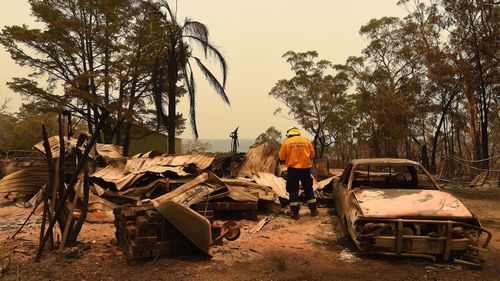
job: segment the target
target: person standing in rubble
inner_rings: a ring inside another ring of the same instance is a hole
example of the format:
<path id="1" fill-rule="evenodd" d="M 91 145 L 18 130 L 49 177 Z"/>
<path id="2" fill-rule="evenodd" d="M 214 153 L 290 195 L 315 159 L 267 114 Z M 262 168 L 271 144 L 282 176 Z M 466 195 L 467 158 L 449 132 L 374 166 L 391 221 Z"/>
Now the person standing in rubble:
<path id="1" fill-rule="evenodd" d="M 312 216 L 317 216 L 318 214 L 316 201 L 312 187 L 313 181 L 311 176 L 312 158 L 314 158 L 315 154 L 314 148 L 309 140 L 301 136 L 300 130 L 296 127 L 292 127 L 287 130 L 286 134 L 287 138 L 280 147 L 279 156 L 280 161 L 284 161 L 287 168 L 287 175 L 286 190 L 288 191 L 290 199 L 290 215 L 292 219 L 298 219 L 300 207 L 299 202 L 299 182 L 302 183 L 304 190 L 308 206 Z"/>

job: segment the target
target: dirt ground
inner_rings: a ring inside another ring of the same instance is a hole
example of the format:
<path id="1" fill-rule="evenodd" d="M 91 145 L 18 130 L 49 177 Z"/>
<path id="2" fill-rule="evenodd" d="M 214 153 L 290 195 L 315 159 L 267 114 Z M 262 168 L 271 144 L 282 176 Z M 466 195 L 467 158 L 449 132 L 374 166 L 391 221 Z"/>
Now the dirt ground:
<path id="1" fill-rule="evenodd" d="M 0 280 L 184 280 L 385 280 L 498 280 L 500 257 L 500 189 L 481 189 L 455 188 L 450 191 L 459 197 L 481 220 L 484 226 L 494 234 L 489 249 L 489 258 L 481 269 L 473 269 L 447 263 L 434 263 L 428 260 L 364 255 L 358 252 L 346 236 L 345 231 L 330 208 L 321 208 L 319 217 L 311 218 L 306 207 L 301 209 L 301 218 L 297 221 L 292 221 L 283 216 L 271 216 L 271 221 L 264 226 L 260 232 L 251 234 L 250 230 L 256 225 L 256 221 L 239 221 L 242 231 L 241 237 L 233 242 L 225 241 L 223 246 L 214 247 L 214 258 L 198 257 L 186 257 L 168 258 L 139 262 L 127 262 L 123 254 L 114 244 L 114 224 L 85 224 L 80 237 L 81 244 L 79 251 L 73 251 L 64 258 L 60 258 L 54 253 L 45 254 L 41 263 L 34 263 L 33 258 L 36 250 L 39 232 L 39 215 L 33 218 L 28 226 L 13 240 L 7 238 L 14 233 L 31 210 L 22 207 L 22 203 L 11 203 L 3 199 L 0 203 L 0 257 L 9 256 L 11 260 L 8 272 L 0 276 Z"/>

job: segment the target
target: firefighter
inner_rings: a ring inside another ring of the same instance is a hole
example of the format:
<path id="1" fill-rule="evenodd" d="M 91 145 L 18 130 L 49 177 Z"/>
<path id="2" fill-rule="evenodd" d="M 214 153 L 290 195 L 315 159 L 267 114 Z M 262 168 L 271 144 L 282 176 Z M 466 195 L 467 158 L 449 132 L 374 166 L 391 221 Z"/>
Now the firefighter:
<path id="1" fill-rule="evenodd" d="M 300 130 L 295 127 L 290 127 L 286 133 L 287 139 L 282 143 L 279 153 L 279 157 L 281 161 L 284 161 L 287 168 L 287 175 L 286 190 L 288 191 L 290 199 L 290 215 L 292 219 L 298 219 L 300 207 L 299 204 L 299 182 L 302 183 L 304 190 L 308 206 L 312 216 L 317 216 L 318 214 L 316 201 L 313 190 L 312 185 L 311 169 L 312 163 L 311 159 L 315 156 L 314 148 L 309 140 L 301 136 Z"/>

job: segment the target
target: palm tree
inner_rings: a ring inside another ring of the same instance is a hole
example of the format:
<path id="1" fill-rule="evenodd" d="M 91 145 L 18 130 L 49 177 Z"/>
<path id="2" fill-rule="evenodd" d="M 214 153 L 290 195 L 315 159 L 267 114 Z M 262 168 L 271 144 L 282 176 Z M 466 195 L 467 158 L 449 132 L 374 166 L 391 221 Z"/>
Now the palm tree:
<path id="1" fill-rule="evenodd" d="M 190 121 L 194 137 L 198 139 L 198 132 L 196 122 L 196 109 L 195 105 L 196 89 L 195 81 L 193 71 L 193 65 L 196 64 L 209 83 L 222 100 L 230 106 L 230 103 L 225 91 L 225 86 L 227 75 L 227 64 L 222 54 L 209 40 L 209 34 L 208 29 L 203 23 L 186 18 L 182 24 L 178 23 L 176 14 L 172 12 L 172 10 L 166 0 L 162 0 L 158 3 L 147 2 L 155 15 L 160 16 L 164 25 L 165 35 L 165 43 L 159 51 L 154 65 L 153 78 L 153 93 L 157 114 L 159 121 L 163 123 L 167 130 L 168 134 L 168 154 L 175 154 L 176 110 L 177 82 L 182 80 L 189 96 L 190 104 Z M 204 59 L 212 58 L 220 67 L 222 74 L 222 84 L 205 65 L 202 59 L 196 56 L 192 52 L 193 48 L 188 42 L 195 44 L 193 46 L 200 47 L 204 55 Z M 166 74 L 166 92 L 168 100 L 168 116 L 163 111 L 164 99 L 164 92 L 162 88 L 163 84 L 164 74 Z"/>

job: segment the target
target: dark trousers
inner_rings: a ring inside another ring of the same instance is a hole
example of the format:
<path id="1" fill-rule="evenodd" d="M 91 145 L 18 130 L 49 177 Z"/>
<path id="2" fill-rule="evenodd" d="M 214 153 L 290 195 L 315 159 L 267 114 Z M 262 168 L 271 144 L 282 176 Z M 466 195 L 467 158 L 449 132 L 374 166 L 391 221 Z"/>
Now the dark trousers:
<path id="1" fill-rule="evenodd" d="M 286 190 L 288 191 L 290 199 L 290 206 L 291 212 L 298 212 L 300 208 L 299 203 L 299 182 L 302 183 L 304 190 L 308 206 L 311 209 L 316 209 L 316 201 L 313 190 L 312 186 L 313 182 L 311 175 L 311 168 L 288 168 L 287 173 Z"/>

